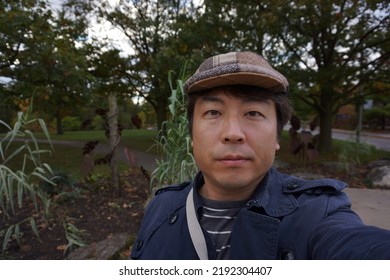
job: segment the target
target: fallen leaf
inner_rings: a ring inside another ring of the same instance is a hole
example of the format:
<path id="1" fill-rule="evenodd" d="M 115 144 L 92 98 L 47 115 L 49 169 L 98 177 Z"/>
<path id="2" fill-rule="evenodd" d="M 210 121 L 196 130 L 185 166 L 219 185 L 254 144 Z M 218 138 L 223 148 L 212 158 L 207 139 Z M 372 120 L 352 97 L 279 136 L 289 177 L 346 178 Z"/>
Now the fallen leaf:
<path id="1" fill-rule="evenodd" d="M 56 249 L 60 251 L 65 251 L 67 247 L 67 246 L 68 245 L 65 244 L 57 246 L 57 248 Z"/>
<path id="2" fill-rule="evenodd" d="M 21 245 L 20 248 L 21 251 L 26 252 L 30 251 L 32 248 L 32 246 L 27 244 L 25 245 Z"/>

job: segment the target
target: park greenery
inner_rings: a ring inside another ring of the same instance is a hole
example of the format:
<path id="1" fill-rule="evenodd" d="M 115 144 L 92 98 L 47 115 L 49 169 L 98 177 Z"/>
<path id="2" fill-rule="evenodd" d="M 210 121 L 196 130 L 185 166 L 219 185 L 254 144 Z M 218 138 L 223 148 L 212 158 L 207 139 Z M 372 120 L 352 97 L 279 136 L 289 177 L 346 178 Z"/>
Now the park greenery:
<path id="1" fill-rule="evenodd" d="M 22 224 L 29 224 L 36 235 L 39 235 L 36 221 L 38 216 L 44 220 L 48 219 L 50 206 L 51 202 L 41 186 L 42 182 L 54 186 L 55 184 L 52 179 L 54 177 L 53 172 L 50 166 L 41 160 L 42 154 L 47 153 L 52 151 L 40 149 L 38 142 L 31 130 L 28 129 L 29 124 L 37 121 L 47 137 L 49 137 L 45 124 L 42 119 L 29 119 L 30 110 L 26 114 L 22 113 L 18 114 L 17 119 L 13 128 L 4 122 L 0 122 L 8 131 L 1 140 L 0 145 L 1 164 L 0 165 L 0 206 L 1 212 L 5 217 L 10 218 L 16 214 L 16 209 L 20 208 L 25 204 L 26 196 L 32 202 L 34 211 L 28 216 L 15 221 L 9 228 L 0 228 L 1 253 L 5 250 L 12 236 L 19 242 L 21 231 Z M 10 168 L 9 161 L 15 161 L 17 158 L 17 167 Z M 17 138 L 24 139 L 16 146 L 11 146 Z"/>
<path id="2" fill-rule="evenodd" d="M 170 86 L 167 80 L 168 72 L 176 73 L 175 79 L 179 78 L 180 69 L 187 62 L 187 76 L 194 71 L 196 66 L 206 57 L 218 53 L 236 50 L 252 50 L 264 55 L 279 70 L 289 78 L 291 95 L 299 118 L 308 119 L 318 115 L 321 136 L 318 145 L 319 151 L 328 151 L 332 148 L 331 129 L 335 117 L 342 106 L 348 104 L 359 105 L 368 99 L 374 100 L 374 106 L 366 115 L 367 119 L 384 129 L 388 116 L 389 90 L 388 75 L 390 44 L 390 5 L 388 1 L 366 0 L 311 1 L 307 0 L 291 1 L 158 1 L 152 0 L 136 1 L 120 0 L 116 1 L 64 0 L 58 10 L 52 10 L 48 0 L 22 0 L 12 1 L 0 0 L 0 77 L 1 119 L 8 123 L 15 119 L 17 111 L 26 107 L 34 95 L 36 111 L 58 134 L 64 133 L 64 119 L 82 123 L 93 115 L 96 108 L 108 107 L 108 95 L 115 96 L 119 105 L 119 123 L 131 128 L 131 115 L 138 114 L 142 115 L 143 124 L 160 128 L 169 115 Z M 123 43 L 131 49 L 132 53 L 126 53 L 107 38 L 99 38 L 89 32 L 92 26 L 99 24 L 108 24 L 121 31 L 126 39 Z"/>

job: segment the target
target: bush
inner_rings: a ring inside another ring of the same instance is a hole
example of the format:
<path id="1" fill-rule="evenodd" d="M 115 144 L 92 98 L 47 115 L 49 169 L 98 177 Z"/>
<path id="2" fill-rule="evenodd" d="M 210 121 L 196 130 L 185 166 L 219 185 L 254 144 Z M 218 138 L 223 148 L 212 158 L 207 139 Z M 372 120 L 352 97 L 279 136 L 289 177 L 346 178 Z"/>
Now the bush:
<path id="1" fill-rule="evenodd" d="M 78 117 L 67 116 L 62 119 L 63 130 L 66 131 L 79 131 L 81 128 L 81 123 Z"/>
<path id="2" fill-rule="evenodd" d="M 350 141 L 343 141 L 340 146 L 340 151 L 338 157 L 340 163 L 342 167 L 346 173 L 346 177 L 353 176 L 355 171 L 355 167 L 361 163 L 363 158 L 368 156 L 374 152 L 373 147 L 367 144 L 362 143 L 358 143 Z"/>
<path id="3" fill-rule="evenodd" d="M 3 221 L 8 222 L 6 227 L 0 227 L 0 240 L 2 240 L 1 253 L 6 250 L 10 241 L 13 237 L 19 244 L 19 239 L 21 235 L 21 224 L 29 224 L 38 237 L 38 230 L 36 224 L 36 219 L 46 220 L 49 215 L 50 200 L 46 194 L 39 186 L 43 181 L 54 186 L 52 179 L 52 172 L 50 166 L 41 161 L 41 154 L 51 152 L 50 150 L 41 150 L 33 133 L 27 128 L 37 123 L 51 143 L 46 125 L 42 119 L 35 119 L 29 120 L 29 116 L 31 112 L 31 106 L 27 113 L 20 112 L 13 127 L 0 120 L 0 124 L 6 128 L 8 132 L 0 141 L 0 207 L 1 211 L 4 216 Z M 20 218 L 17 214 L 17 209 L 28 203 L 32 204 L 35 210 L 29 216 Z M 8 165 L 12 160 L 20 162 L 20 166 L 12 169 Z"/>
<path id="4" fill-rule="evenodd" d="M 0 211 L 2 223 L 0 223 L 0 258 L 7 258 L 6 252 L 9 247 L 10 243 L 16 241 L 20 246 L 20 239 L 23 234 L 22 231 L 26 226 L 30 226 L 35 235 L 39 238 L 39 228 L 37 224 L 48 224 L 51 217 L 50 211 L 52 202 L 50 197 L 56 194 L 56 202 L 72 199 L 78 195 L 78 190 L 74 188 L 66 174 L 59 174 L 55 175 L 50 166 L 41 160 L 41 155 L 45 153 L 51 153 L 53 149 L 49 150 L 40 149 L 37 140 L 29 127 L 40 127 L 51 146 L 51 143 L 48 130 L 45 123 L 42 119 L 29 119 L 33 105 L 31 105 L 26 113 L 20 112 L 13 127 L 9 126 L 6 122 L 0 120 L 0 124 L 8 131 L 0 141 Z M 65 215 L 63 224 L 66 237 L 68 241 L 66 253 L 75 246 L 83 246 L 82 235 L 82 231 L 67 222 L 70 219 Z M 25 207 L 30 210 L 31 204 L 34 210 L 27 212 L 18 210 Z"/>
<path id="5" fill-rule="evenodd" d="M 101 116 L 97 115 L 95 116 L 94 116 L 92 121 L 91 128 L 93 130 L 105 130 L 106 128 L 106 123 L 104 119 Z"/>

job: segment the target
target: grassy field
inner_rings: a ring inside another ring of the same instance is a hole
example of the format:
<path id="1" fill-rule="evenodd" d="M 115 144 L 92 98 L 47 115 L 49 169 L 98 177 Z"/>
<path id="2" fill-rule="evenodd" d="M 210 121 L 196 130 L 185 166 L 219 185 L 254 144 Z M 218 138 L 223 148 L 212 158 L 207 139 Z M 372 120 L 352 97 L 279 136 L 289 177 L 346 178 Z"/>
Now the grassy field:
<path id="1" fill-rule="evenodd" d="M 62 144 L 56 144 L 56 140 L 84 142 L 99 140 L 100 143 L 108 143 L 103 131 L 78 131 L 74 132 L 67 132 L 62 135 L 58 135 L 54 134 L 50 136 L 53 143 L 53 151 L 49 144 L 41 143 L 39 145 L 39 149 L 49 151 L 42 154 L 42 162 L 48 163 L 55 172 L 68 174 L 72 178 L 76 180 L 81 179 L 81 165 L 83 160 L 82 147 Z M 132 149 L 154 153 L 156 153 L 156 147 L 154 147 L 157 131 L 141 130 L 124 130 L 122 136 L 120 144 Z M 110 173 L 108 165 L 96 165 L 93 173 L 97 176 L 103 176 Z M 23 161 L 22 157 L 18 156 L 13 159 L 7 164 L 12 170 L 16 170 L 20 169 Z M 22 142 L 14 142 L 10 147 L 8 155 L 23 144 Z M 128 163 L 119 163 L 119 170 L 125 170 L 129 168 Z M 36 132 L 35 137 L 39 139 L 45 139 L 44 135 Z M 104 156 L 104 154 L 94 153 L 94 159 L 96 159 Z"/>
<path id="2" fill-rule="evenodd" d="M 123 130 L 121 137 L 121 144 L 135 150 L 146 151 L 153 153 L 156 153 L 156 150 L 154 146 L 157 133 L 156 131 L 150 130 L 140 129 L 142 130 Z M 107 139 L 105 136 L 104 131 L 70 131 L 61 135 L 53 134 L 50 135 L 51 139 L 55 140 L 74 141 L 80 141 L 85 142 L 98 140 L 102 143 L 108 143 Z M 45 138 L 43 134 L 37 133 L 36 136 L 38 138 Z"/>

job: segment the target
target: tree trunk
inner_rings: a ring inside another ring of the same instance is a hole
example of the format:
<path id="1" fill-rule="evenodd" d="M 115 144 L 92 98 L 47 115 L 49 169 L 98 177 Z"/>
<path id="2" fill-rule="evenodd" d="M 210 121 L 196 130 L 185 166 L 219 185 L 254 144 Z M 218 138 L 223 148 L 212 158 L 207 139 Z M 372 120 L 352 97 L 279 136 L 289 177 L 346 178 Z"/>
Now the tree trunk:
<path id="1" fill-rule="evenodd" d="M 333 118 L 332 114 L 329 110 L 328 112 L 324 112 L 320 114 L 320 133 L 318 149 L 319 152 L 322 153 L 331 151 L 332 145 L 332 132 Z"/>
<path id="2" fill-rule="evenodd" d="M 167 100 L 166 98 L 160 98 L 160 100 L 158 100 L 158 104 L 156 108 L 155 107 L 156 112 L 157 120 L 158 131 L 160 131 L 162 127 L 163 122 L 166 120 L 166 116 Z"/>
<path id="3" fill-rule="evenodd" d="M 325 153 L 331 151 L 332 145 L 332 134 L 333 120 L 333 116 L 332 91 L 328 89 L 328 90 L 325 89 L 326 92 L 324 92 L 320 95 L 324 98 L 321 98 L 321 109 L 319 113 L 320 129 L 320 134 L 319 138 L 318 151 L 321 153 Z"/>
<path id="4" fill-rule="evenodd" d="M 61 114 L 56 114 L 56 126 L 57 134 L 60 135 L 64 134 L 62 124 L 62 119 L 60 115 Z"/>
<path id="5" fill-rule="evenodd" d="M 110 169 L 111 167 L 111 178 L 114 196 L 118 196 L 120 194 L 119 177 L 117 165 L 117 147 L 119 143 L 118 124 L 118 115 L 117 100 L 115 94 L 111 93 L 108 98 L 108 102 L 109 110 L 108 114 L 109 136 L 109 142 L 111 150 Z"/>

